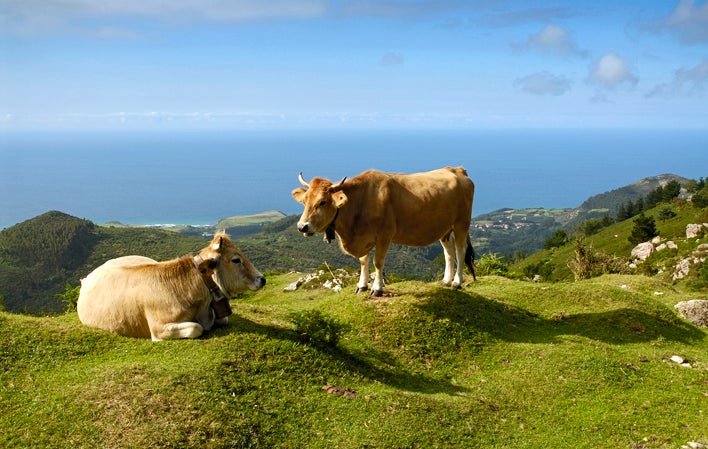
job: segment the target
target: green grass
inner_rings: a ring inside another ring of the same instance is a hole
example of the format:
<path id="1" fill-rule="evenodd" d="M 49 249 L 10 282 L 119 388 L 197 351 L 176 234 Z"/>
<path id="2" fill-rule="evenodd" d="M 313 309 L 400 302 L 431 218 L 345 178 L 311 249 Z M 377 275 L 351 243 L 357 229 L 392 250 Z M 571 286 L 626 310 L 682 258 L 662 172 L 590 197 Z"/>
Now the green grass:
<path id="1" fill-rule="evenodd" d="M 606 276 L 576 283 L 531 283 L 487 276 L 457 292 L 418 280 L 391 284 L 382 299 L 354 295 L 352 285 L 340 293 L 317 289 L 282 292 L 297 274 L 270 276 L 266 289 L 231 302 L 235 311 L 230 324 L 197 340 L 161 342 L 124 338 L 82 326 L 75 313 L 44 318 L 0 313 L 0 447 L 215 448 L 359 448 L 363 447 L 582 448 L 676 448 L 690 441 L 708 442 L 708 347 L 707 330 L 696 328 L 678 317 L 672 305 L 690 296 L 657 280 L 640 276 Z M 319 324 L 338 334 L 336 339 L 303 338 L 303 331 Z M 356 391 L 355 400 L 326 393 L 324 385 L 335 385 Z M 667 360 L 673 355 L 682 355 L 694 366 L 687 369 Z M 705 295 L 692 293 L 689 299 L 706 299 Z"/>

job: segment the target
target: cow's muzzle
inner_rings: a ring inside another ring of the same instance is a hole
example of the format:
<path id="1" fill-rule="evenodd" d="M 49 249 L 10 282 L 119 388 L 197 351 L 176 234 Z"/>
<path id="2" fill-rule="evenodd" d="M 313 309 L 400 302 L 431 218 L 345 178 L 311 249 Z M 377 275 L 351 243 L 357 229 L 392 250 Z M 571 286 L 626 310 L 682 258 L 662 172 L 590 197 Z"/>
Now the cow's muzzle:
<path id="1" fill-rule="evenodd" d="M 298 231 L 305 235 L 305 236 L 310 237 L 314 235 L 316 233 L 310 228 L 309 224 L 305 223 L 301 224 L 302 223 L 298 223 L 297 227 Z"/>

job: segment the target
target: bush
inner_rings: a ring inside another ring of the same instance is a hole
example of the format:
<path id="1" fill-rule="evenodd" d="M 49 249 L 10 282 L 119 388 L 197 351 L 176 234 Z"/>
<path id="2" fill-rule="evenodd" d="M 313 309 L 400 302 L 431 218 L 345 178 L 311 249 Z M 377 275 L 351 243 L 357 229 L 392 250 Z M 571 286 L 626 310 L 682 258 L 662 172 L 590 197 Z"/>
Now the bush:
<path id="1" fill-rule="evenodd" d="M 482 256 L 476 264 L 476 273 L 483 276 L 486 275 L 497 275 L 506 276 L 509 272 L 508 266 L 504 263 L 503 258 L 495 254 L 490 253 Z"/>
<path id="2" fill-rule="evenodd" d="M 532 279 L 537 275 L 546 280 L 550 279 L 555 267 L 550 261 L 549 259 L 545 259 L 534 264 L 525 265 L 522 270 L 524 275 L 529 278 Z"/>
<path id="3" fill-rule="evenodd" d="M 594 250 L 591 245 L 587 244 L 583 239 L 577 239 L 575 245 L 575 257 L 568 262 L 568 266 L 573 273 L 576 280 L 587 279 L 605 274 L 618 273 L 624 273 L 628 272 L 628 262 L 615 256 Z"/>
<path id="4" fill-rule="evenodd" d="M 665 207 L 660 210 L 658 214 L 658 218 L 663 221 L 670 219 L 676 216 L 677 215 L 675 211 L 674 211 L 669 207 Z"/>
<path id="5" fill-rule="evenodd" d="M 57 297 L 61 298 L 64 304 L 64 308 L 65 312 L 72 312 L 77 309 L 77 305 L 78 299 L 80 292 L 80 285 L 75 286 L 77 287 L 72 287 L 68 281 L 65 286 L 65 292 L 63 293 L 56 294 Z"/>
<path id="6" fill-rule="evenodd" d="M 295 331 L 303 341 L 317 345 L 336 347 L 339 340 L 339 333 L 343 330 L 343 326 L 334 319 L 318 310 L 309 310 L 304 312 L 297 312 L 290 315 L 291 319 L 295 325 Z"/>

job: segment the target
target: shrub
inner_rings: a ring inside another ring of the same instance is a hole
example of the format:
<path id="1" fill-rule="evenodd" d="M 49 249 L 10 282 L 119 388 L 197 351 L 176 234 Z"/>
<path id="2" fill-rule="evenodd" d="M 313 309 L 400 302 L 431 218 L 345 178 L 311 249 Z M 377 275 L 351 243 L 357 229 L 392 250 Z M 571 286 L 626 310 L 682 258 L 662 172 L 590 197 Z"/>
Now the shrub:
<path id="1" fill-rule="evenodd" d="M 628 265 L 626 261 L 618 257 L 594 250 L 591 245 L 587 244 L 583 239 L 577 239 L 575 245 L 575 256 L 568 262 L 568 266 L 573 273 L 576 280 L 587 279 L 605 274 L 616 273 L 624 273 L 628 272 Z"/>
<path id="2" fill-rule="evenodd" d="M 495 254 L 490 253 L 482 256 L 476 264 L 476 273 L 483 276 L 486 275 L 498 275 L 505 276 L 508 274 L 509 270 L 508 266 L 504 263 L 503 258 Z"/>
<path id="3" fill-rule="evenodd" d="M 669 207 L 665 207 L 658 211 L 658 218 L 663 221 L 670 219 L 676 216 L 677 215 L 675 211 L 674 211 Z"/>
<path id="4" fill-rule="evenodd" d="M 72 287 L 68 281 L 65 286 L 65 292 L 56 294 L 57 297 L 61 298 L 64 304 L 64 308 L 65 312 L 71 312 L 75 311 L 77 307 L 77 303 L 80 292 L 80 285 L 75 286 L 77 287 Z"/>
<path id="5" fill-rule="evenodd" d="M 295 325 L 295 331 L 303 341 L 317 345 L 336 347 L 339 340 L 339 333 L 343 330 L 343 326 L 334 319 L 318 310 L 309 310 L 302 312 L 297 312 L 290 315 L 291 319 Z"/>
<path id="6" fill-rule="evenodd" d="M 550 279 L 555 267 L 550 261 L 549 259 L 545 259 L 533 264 L 525 265 L 522 270 L 524 275 L 529 278 L 532 279 L 537 275 L 544 279 Z"/>
<path id="7" fill-rule="evenodd" d="M 601 218 L 593 219 L 589 219 L 585 221 L 579 226 L 579 230 L 583 235 L 588 236 L 594 235 L 604 228 L 614 224 L 615 220 L 609 215 L 606 215 Z"/>

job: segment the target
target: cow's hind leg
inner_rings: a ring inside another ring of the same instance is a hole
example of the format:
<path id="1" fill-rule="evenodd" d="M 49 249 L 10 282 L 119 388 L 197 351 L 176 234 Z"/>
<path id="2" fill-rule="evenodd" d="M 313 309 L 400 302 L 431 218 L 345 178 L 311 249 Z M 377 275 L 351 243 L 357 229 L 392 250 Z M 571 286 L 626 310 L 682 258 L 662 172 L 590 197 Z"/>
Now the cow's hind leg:
<path id="1" fill-rule="evenodd" d="M 450 286 L 453 281 L 453 278 L 455 274 L 455 256 L 456 252 L 454 235 L 451 233 L 441 239 L 440 242 L 444 250 L 445 266 L 444 275 L 440 285 L 445 286 Z"/>
<path id="2" fill-rule="evenodd" d="M 385 282 L 383 273 L 385 257 L 389 246 L 389 243 L 380 243 L 376 245 L 374 257 L 375 278 L 374 279 L 370 296 L 379 297 L 383 295 Z"/>
<path id="3" fill-rule="evenodd" d="M 370 275 L 369 272 L 369 254 L 359 258 L 361 268 L 359 281 L 357 285 L 356 292 L 357 293 L 363 292 L 368 290 L 368 284 Z"/>
<path id="4" fill-rule="evenodd" d="M 466 252 L 469 244 L 469 237 L 465 238 L 460 234 L 460 237 L 454 239 L 454 243 L 456 254 L 456 267 L 455 276 L 452 283 L 452 288 L 461 288 L 463 282 L 464 270 L 464 266 L 466 258 Z"/>
<path id="5" fill-rule="evenodd" d="M 198 338 L 203 334 L 203 328 L 200 324 L 193 322 L 178 322 L 174 323 L 168 323 L 161 327 L 153 328 L 151 326 L 151 335 L 153 341 L 159 341 L 171 339 Z"/>

